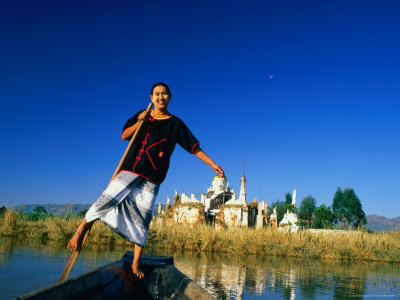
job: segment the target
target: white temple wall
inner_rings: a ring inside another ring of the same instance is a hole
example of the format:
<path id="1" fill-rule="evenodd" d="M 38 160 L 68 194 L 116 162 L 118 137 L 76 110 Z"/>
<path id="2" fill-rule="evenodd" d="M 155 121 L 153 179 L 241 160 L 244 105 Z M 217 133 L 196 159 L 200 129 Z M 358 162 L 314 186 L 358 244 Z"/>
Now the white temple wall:
<path id="1" fill-rule="evenodd" d="M 247 211 L 243 207 L 235 206 L 234 207 L 228 206 L 224 206 L 223 211 L 223 221 L 227 227 L 239 227 L 243 226 L 247 227 Z"/>
<path id="2" fill-rule="evenodd" d="M 198 207 L 184 206 L 179 206 L 179 208 L 175 210 L 175 222 L 179 224 L 194 224 L 198 222 L 200 218 L 200 210 Z"/>
<path id="3" fill-rule="evenodd" d="M 187 193 L 182 193 L 181 196 L 181 203 L 185 203 L 190 202 L 189 200 L 191 199 L 185 194 Z"/>

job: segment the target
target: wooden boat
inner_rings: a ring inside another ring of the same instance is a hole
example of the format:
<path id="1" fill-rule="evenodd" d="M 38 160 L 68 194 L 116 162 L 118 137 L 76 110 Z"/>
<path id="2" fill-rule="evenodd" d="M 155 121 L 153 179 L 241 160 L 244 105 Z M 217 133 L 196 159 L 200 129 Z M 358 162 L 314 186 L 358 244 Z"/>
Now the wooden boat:
<path id="1" fill-rule="evenodd" d="M 16 299 L 39 299 L 43 300 L 84 299 L 194 299 L 203 300 L 214 299 L 214 297 L 181 272 L 174 266 L 173 257 L 145 255 L 141 257 L 141 268 L 145 274 L 144 278 L 140 280 L 133 275 L 130 265 L 133 258 L 133 253 L 128 251 L 121 260 L 74 277 L 62 282 L 37 290 Z"/>

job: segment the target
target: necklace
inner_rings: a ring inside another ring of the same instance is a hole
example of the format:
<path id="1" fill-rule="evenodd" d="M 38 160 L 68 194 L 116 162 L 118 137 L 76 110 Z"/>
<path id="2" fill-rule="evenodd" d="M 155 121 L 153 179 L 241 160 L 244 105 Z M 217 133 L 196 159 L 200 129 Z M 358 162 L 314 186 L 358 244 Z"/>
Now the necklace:
<path id="1" fill-rule="evenodd" d="M 154 110 L 152 111 L 151 112 L 154 118 L 162 119 L 167 118 L 171 117 L 170 116 L 170 115 L 167 111 L 166 113 L 162 112 L 158 114 L 156 114 Z"/>

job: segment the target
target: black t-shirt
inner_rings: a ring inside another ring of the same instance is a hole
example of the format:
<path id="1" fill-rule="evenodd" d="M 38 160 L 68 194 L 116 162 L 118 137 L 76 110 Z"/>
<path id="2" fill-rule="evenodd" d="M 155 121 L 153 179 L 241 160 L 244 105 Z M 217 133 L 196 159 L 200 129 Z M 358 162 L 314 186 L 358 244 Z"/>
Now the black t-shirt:
<path id="1" fill-rule="evenodd" d="M 156 183 L 162 183 L 166 176 L 169 166 L 171 156 L 177 143 L 188 152 L 192 154 L 199 143 L 189 129 L 180 118 L 173 116 L 167 119 L 155 119 L 150 116 L 148 121 L 144 124 L 126 159 L 122 167 L 122 170 L 130 171 Z M 122 130 L 124 130 L 133 125 L 138 121 L 138 116 L 143 111 L 140 111 L 128 120 Z"/>

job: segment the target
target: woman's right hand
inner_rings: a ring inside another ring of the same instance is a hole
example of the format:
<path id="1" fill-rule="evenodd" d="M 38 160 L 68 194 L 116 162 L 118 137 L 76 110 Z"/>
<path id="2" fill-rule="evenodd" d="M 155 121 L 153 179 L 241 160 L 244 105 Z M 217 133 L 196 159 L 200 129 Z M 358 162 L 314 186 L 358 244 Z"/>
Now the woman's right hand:
<path id="1" fill-rule="evenodd" d="M 147 111 L 143 111 L 143 112 L 139 114 L 138 119 L 139 121 L 144 120 L 142 121 L 147 121 L 148 117 L 148 113 L 145 112 Z"/>
<path id="2" fill-rule="evenodd" d="M 122 140 L 130 140 L 137 128 L 138 128 L 140 121 L 147 121 L 148 117 L 148 114 L 146 114 L 146 111 L 144 111 L 140 113 L 138 117 L 138 121 L 133 125 L 132 126 L 125 129 L 122 134 L 121 137 Z"/>

